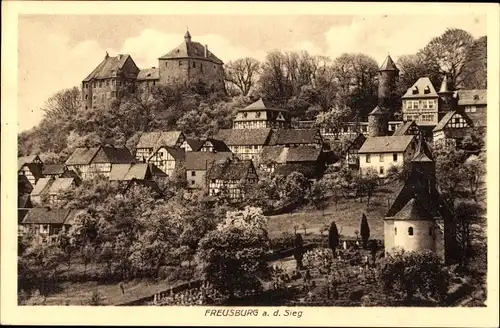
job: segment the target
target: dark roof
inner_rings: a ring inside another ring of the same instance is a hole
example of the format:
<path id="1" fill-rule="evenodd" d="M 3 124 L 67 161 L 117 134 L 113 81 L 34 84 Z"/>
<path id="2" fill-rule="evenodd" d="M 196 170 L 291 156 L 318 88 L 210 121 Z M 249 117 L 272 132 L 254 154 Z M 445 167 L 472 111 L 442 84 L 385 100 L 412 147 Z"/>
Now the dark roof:
<path id="1" fill-rule="evenodd" d="M 159 197 L 160 195 L 161 197 L 162 193 L 158 185 L 155 181 L 151 180 L 143 180 L 133 179 L 127 181 L 124 190 L 123 188 L 123 193 L 125 193 L 133 186 L 141 186 L 145 187 L 150 188 L 151 191 L 157 193 Z"/>
<path id="2" fill-rule="evenodd" d="M 85 147 L 77 148 L 66 162 L 66 165 L 85 165 L 93 163 L 109 163 L 113 164 L 126 163 L 132 163 L 136 161 L 130 152 L 126 147 L 120 148 L 115 147 L 111 146 L 102 146 L 98 147 L 87 148 Z"/>
<path id="3" fill-rule="evenodd" d="M 239 180 L 247 178 L 250 172 L 255 172 L 253 164 L 251 160 L 235 161 L 227 160 L 221 163 L 217 162 L 213 164 L 210 168 L 208 172 L 208 179 L 233 180 Z"/>
<path id="4" fill-rule="evenodd" d="M 186 154 L 185 149 L 167 146 L 159 146 L 158 148 L 153 151 L 149 158 L 150 159 L 161 149 L 166 149 L 167 151 L 174 159 L 176 161 L 184 162 L 185 160 L 185 156 Z"/>
<path id="5" fill-rule="evenodd" d="M 276 146 L 264 146 L 261 153 L 260 158 L 262 163 L 270 162 L 279 163 L 307 162 L 315 162 L 318 160 L 321 153 L 321 149 L 313 146 L 302 145 L 294 147 Z"/>
<path id="6" fill-rule="evenodd" d="M 207 140 L 195 138 L 186 138 L 186 140 L 185 140 L 190 147 L 191 147 L 192 151 L 196 152 L 200 150 L 203 145 L 206 141 Z"/>
<path id="7" fill-rule="evenodd" d="M 392 219 L 397 220 L 426 220 L 426 221 L 435 219 L 416 198 L 411 198 L 407 203 Z"/>
<path id="8" fill-rule="evenodd" d="M 35 162 L 37 159 L 41 161 L 38 155 L 29 155 L 31 156 L 26 156 L 18 157 L 18 172 L 25 164 L 30 163 L 35 163 Z"/>
<path id="9" fill-rule="evenodd" d="M 160 69 L 152 67 L 154 68 L 145 69 L 141 69 L 138 74 L 136 79 L 139 81 L 152 80 L 158 80 L 159 78 L 159 70 Z"/>
<path id="10" fill-rule="evenodd" d="M 486 105 L 487 103 L 487 90 L 485 89 L 479 89 L 475 90 L 459 90 L 458 93 L 458 105 L 462 106 L 465 105 Z"/>
<path id="11" fill-rule="evenodd" d="M 220 59 L 215 56 L 210 50 L 207 50 L 207 55 L 205 58 L 205 46 L 197 42 L 196 42 L 186 40 L 178 46 L 166 54 L 160 57 L 159 59 L 174 59 L 187 58 L 202 59 L 210 61 L 217 64 L 221 65 L 224 63 Z"/>
<path id="12" fill-rule="evenodd" d="M 244 108 L 239 110 L 240 111 L 256 111 L 265 110 L 270 111 L 268 110 L 275 111 L 280 111 L 287 112 L 287 110 L 279 108 L 278 106 L 274 104 L 269 100 L 261 98 L 260 99 Z"/>
<path id="13" fill-rule="evenodd" d="M 30 194 L 33 189 L 33 187 L 26 176 L 24 175 L 18 175 L 18 194 Z"/>
<path id="14" fill-rule="evenodd" d="M 124 66 L 127 60 L 132 57 L 127 54 L 123 54 L 125 55 L 120 54 L 120 55 L 113 57 L 106 56 L 104 60 L 84 79 L 84 82 L 89 81 L 93 79 L 102 79 L 109 78 L 113 77 L 113 71 L 119 72 Z"/>
<path id="15" fill-rule="evenodd" d="M 299 144 L 316 144 L 317 142 L 316 138 L 318 135 L 321 139 L 320 129 L 280 129 L 278 130 L 273 130 L 269 145 L 276 145 Z"/>
<path id="16" fill-rule="evenodd" d="M 146 179 L 150 173 L 148 164 L 144 163 L 136 163 L 132 164 L 117 164 L 113 165 L 111 169 L 110 174 L 109 180 L 113 181 L 118 180 Z"/>
<path id="17" fill-rule="evenodd" d="M 186 152 L 186 159 L 185 166 L 186 170 L 205 170 L 213 164 L 213 162 L 222 161 L 233 157 L 233 153 L 229 152 Z"/>
<path id="18" fill-rule="evenodd" d="M 404 152 L 408 147 L 415 137 L 412 135 L 405 135 L 403 136 L 390 136 L 372 137 L 368 137 L 361 147 L 358 152 L 361 153 L 372 153 L 395 152 Z"/>
<path id="19" fill-rule="evenodd" d="M 149 169 L 153 177 L 166 177 L 169 176 L 154 164 L 152 163 L 147 163 L 147 164 L 149 167 Z"/>
<path id="20" fill-rule="evenodd" d="M 437 98 L 438 96 L 434 87 L 432 83 L 428 77 L 421 77 L 410 87 L 402 97 L 403 98 Z M 428 88 L 429 92 L 425 93 L 425 88 Z M 417 92 L 418 93 L 414 94 L 413 93 L 414 88 Z"/>
<path id="21" fill-rule="evenodd" d="M 28 167 L 30 172 L 32 173 L 35 178 L 35 179 L 39 179 L 43 177 L 42 168 L 42 164 L 36 163 L 26 163 L 22 166 L 24 167 Z"/>
<path id="22" fill-rule="evenodd" d="M 391 57 L 388 55 L 381 66 L 379 70 L 380 71 L 399 71 L 397 67 Z"/>
<path id="23" fill-rule="evenodd" d="M 224 141 L 222 140 L 212 138 L 208 138 L 204 143 L 203 145 L 204 145 L 208 142 L 209 142 L 213 145 L 213 149 L 216 151 L 221 152 L 229 152 L 230 150 Z"/>
<path id="24" fill-rule="evenodd" d="M 419 136 L 417 143 L 417 145 L 414 157 L 412 158 L 412 162 L 434 162 L 433 160 L 432 153 L 427 143 L 423 137 Z"/>
<path id="25" fill-rule="evenodd" d="M 413 121 L 407 121 L 403 123 L 405 124 L 400 125 L 393 134 L 392 136 L 400 136 L 407 135 L 407 133 L 410 129 L 411 127 L 416 126 L 416 125 L 415 121 L 411 120 Z"/>
<path id="26" fill-rule="evenodd" d="M 45 164 L 43 165 L 43 169 L 42 171 L 43 175 L 59 175 L 63 173 L 66 169 L 66 165 L 62 163 L 63 164 Z"/>
<path id="27" fill-rule="evenodd" d="M 183 133 L 180 131 L 162 131 L 158 132 L 146 132 L 142 134 L 135 148 L 149 148 L 154 149 L 160 146 L 165 146 L 174 147 L 179 139 Z"/>
<path id="28" fill-rule="evenodd" d="M 18 224 L 22 224 L 23 221 L 27 214 L 30 210 L 29 208 L 18 208 Z"/>
<path id="29" fill-rule="evenodd" d="M 470 126 L 474 125 L 473 124 L 472 120 L 465 113 L 454 111 L 449 111 L 451 112 L 447 112 L 445 116 L 440 120 L 433 130 L 433 132 L 436 132 L 442 130 L 446 127 L 446 125 L 450 120 L 453 116 L 455 114 L 461 115 L 467 123 Z"/>
<path id="30" fill-rule="evenodd" d="M 31 208 L 32 206 L 30 199 L 30 195 L 24 194 L 25 195 L 18 196 L 18 208 Z"/>
<path id="31" fill-rule="evenodd" d="M 271 134 L 271 128 L 264 128 L 262 129 L 224 129 L 220 130 L 215 136 L 216 139 L 224 141 L 226 145 L 230 146 L 245 145 L 267 145 L 268 141 Z"/>
<path id="32" fill-rule="evenodd" d="M 278 175 L 287 176 L 294 172 L 302 173 L 306 178 L 311 179 L 317 178 L 321 176 L 323 170 L 321 169 L 322 167 L 318 165 L 311 165 L 310 163 L 306 164 L 300 163 L 291 163 L 287 164 L 278 165 L 275 169 L 273 174 Z"/>
<path id="33" fill-rule="evenodd" d="M 63 224 L 67 218 L 71 211 L 70 209 L 54 209 L 43 207 L 35 207 L 30 210 L 22 222 L 24 224 Z"/>

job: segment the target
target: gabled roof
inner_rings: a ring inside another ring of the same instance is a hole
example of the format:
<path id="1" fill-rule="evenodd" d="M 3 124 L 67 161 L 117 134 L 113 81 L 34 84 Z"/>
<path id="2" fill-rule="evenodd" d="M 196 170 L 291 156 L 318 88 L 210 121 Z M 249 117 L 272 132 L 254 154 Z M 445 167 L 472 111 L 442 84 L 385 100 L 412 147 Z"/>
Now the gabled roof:
<path id="1" fill-rule="evenodd" d="M 135 148 L 147 148 L 154 149 L 160 146 L 165 146 L 174 147 L 179 139 L 184 134 L 180 131 L 162 131 L 158 132 L 146 132 L 142 134 Z"/>
<path id="2" fill-rule="evenodd" d="M 112 166 L 109 179 L 111 181 L 121 180 L 142 179 L 146 179 L 150 173 L 148 164 L 144 163 L 135 163 L 133 164 L 116 164 Z"/>
<path id="3" fill-rule="evenodd" d="M 423 206 L 416 198 L 411 198 L 407 203 L 393 218 L 395 220 L 423 220 L 427 221 L 435 219 Z"/>
<path id="4" fill-rule="evenodd" d="M 30 163 L 35 163 L 38 161 L 42 162 L 41 161 L 38 155 L 29 155 L 31 156 L 26 156 L 18 157 L 18 172 L 25 164 Z"/>
<path id="5" fill-rule="evenodd" d="M 197 42 L 195 42 L 186 40 L 178 46 L 166 54 L 160 57 L 159 59 L 177 59 L 186 58 L 203 59 L 208 60 L 216 64 L 222 65 L 224 63 L 209 50 L 207 50 L 207 57 L 205 57 L 205 46 Z"/>
<path id="6" fill-rule="evenodd" d="M 126 181 L 126 184 L 122 190 L 122 194 L 123 193 L 129 192 L 127 191 L 134 186 L 140 186 L 149 188 L 152 192 L 157 194 L 158 196 L 162 196 L 162 192 L 156 182 L 152 180 L 145 180 L 134 179 Z"/>
<path id="7" fill-rule="evenodd" d="M 42 168 L 42 164 L 36 163 L 26 163 L 22 166 L 24 167 L 28 167 L 29 170 L 35 178 L 36 179 L 42 178 L 43 177 Z"/>
<path id="8" fill-rule="evenodd" d="M 18 194 L 29 194 L 32 192 L 33 188 L 33 187 L 26 176 L 24 175 L 18 175 Z"/>
<path id="9" fill-rule="evenodd" d="M 381 107 L 377 106 L 368 114 L 371 115 L 382 115 L 385 113 L 379 108 Z"/>
<path id="10" fill-rule="evenodd" d="M 248 174 L 255 171 L 252 161 L 248 160 L 238 161 L 234 161 L 228 160 L 220 164 L 219 162 L 213 164 L 210 168 L 208 172 L 208 179 L 233 180 L 239 180 L 247 178 Z"/>
<path id="11" fill-rule="evenodd" d="M 407 135 L 408 131 L 409 133 L 410 128 L 415 127 L 417 126 L 414 120 L 410 121 L 403 122 L 405 123 L 401 125 L 400 125 L 393 134 L 392 136 L 400 136 Z"/>
<path id="12" fill-rule="evenodd" d="M 41 195 L 47 190 L 48 190 L 53 180 L 53 178 L 40 178 L 36 183 L 30 195 L 34 196 Z"/>
<path id="13" fill-rule="evenodd" d="M 402 97 L 403 98 L 437 98 L 438 96 L 434 87 L 432 83 L 428 77 L 421 77 L 410 87 Z M 413 93 L 413 90 L 416 90 L 416 94 Z M 425 90 L 428 90 L 428 93 L 425 93 Z"/>
<path id="14" fill-rule="evenodd" d="M 260 99 L 251 104 L 244 108 L 239 110 L 240 111 L 259 111 L 263 110 L 270 111 L 278 111 L 287 112 L 287 110 L 279 108 L 278 106 L 274 104 L 269 100 L 261 98 Z"/>
<path id="15" fill-rule="evenodd" d="M 485 89 L 479 89 L 475 90 L 458 90 L 458 105 L 460 106 L 471 105 L 487 105 L 487 90 Z"/>
<path id="16" fill-rule="evenodd" d="M 66 165 L 63 163 L 59 164 L 44 164 L 43 167 L 42 171 L 43 175 L 59 175 L 64 173 L 66 169 Z"/>
<path id="17" fill-rule="evenodd" d="M 206 142 L 206 139 L 192 138 L 187 138 L 186 137 L 185 142 L 191 147 L 192 151 L 196 152 L 200 150 L 205 142 Z"/>
<path id="18" fill-rule="evenodd" d="M 368 137 L 359 150 L 358 153 L 373 153 L 396 152 L 404 152 L 408 147 L 415 137 L 412 135 L 405 135 L 403 136 L 390 136 L 372 137 Z"/>
<path id="19" fill-rule="evenodd" d="M 20 208 L 29 208 L 33 207 L 31 202 L 30 199 L 30 195 L 24 194 L 25 195 L 18 196 L 18 203 L 17 207 Z"/>
<path id="20" fill-rule="evenodd" d="M 432 153 L 427 143 L 423 137 L 419 136 L 418 138 L 417 145 L 414 157 L 412 158 L 412 162 L 434 162 L 433 160 Z"/>
<path id="21" fill-rule="evenodd" d="M 452 93 L 454 92 L 451 87 L 451 80 L 446 76 L 444 76 L 440 87 L 439 93 Z"/>
<path id="22" fill-rule="evenodd" d="M 316 162 L 319 158 L 321 153 L 321 149 L 313 146 L 302 145 L 294 147 L 278 146 L 264 146 L 261 153 L 260 157 L 261 163 L 281 163 L 312 162 Z"/>
<path id="23" fill-rule="evenodd" d="M 203 144 L 202 146 L 205 146 L 206 143 L 209 142 L 212 144 L 214 150 L 218 152 L 230 152 L 230 150 L 223 140 L 216 139 L 212 138 L 208 138 Z"/>
<path id="24" fill-rule="evenodd" d="M 152 67 L 154 68 L 145 69 L 141 69 L 138 74 L 136 79 L 139 81 L 152 80 L 158 80 L 159 78 L 159 70 L 160 69 Z"/>
<path id="25" fill-rule="evenodd" d="M 223 161 L 229 158 L 233 158 L 233 153 L 229 152 L 186 152 L 186 159 L 185 166 L 186 170 L 205 170 L 211 166 L 214 162 Z"/>
<path id="26" fill-rule="evenodd" d="M 64 224 L 69 215 L 71 211 L 70 209 L 54 209 L 43 207 L 34 207 L 36 208 L 31 208 L 21 223 L 26 224 Z"/>
<path id="27" fill-rule="evenodd" d="M 289 163 L 285 164 L 279 165 L 274 169 L 274 174 L 277 175 L 287 176 L 294 172 L 302 173 L 308 179 L 316 178 L 320 177 L 324 170 L 318 165 L 312 165 L 309 163 L 306 164 L 302 163 Z"/>
<path id="28" fill-rule="evenodd" d="M 229 146 L 248 145 L 266 145 L 269 141 L 271 134 L 271 128 L 263 128 L 261 129 L 221 129 L 215 136 L 216 139 L 224 141 L 225 144 Z"/>
<path id="29" fill-rule="evenodd" d="M 77 148 L 66 162 L 66 165 L 87 165 L 93 163 L 109 163 L 113 164 L 128 163 L 132 163 L 136 161 L 130 152 L 126 147 L 121 148 L 110 146 L 100 146 L 98 147 L 93 147 L 89 148 L 83 147 Z"/>
<path id="30" fill-rule="evenodd" d="M 128 59 L 131 59 L 131 56 L 127 54 L 120 54 L 114 57 L 106 56 L 104 60 L 84 79 L 84 83 L 93 79 L 102 79 L 109 78 L 113 77 L 113 71 L 119 72 L 124 66 Z"/>
<path id="31" fill-rule="evenodd" d="M 276 145 L 299 144 L 316 144 L 317 142 L 316 137 L 319 136 L 322 142 L 321 134 L 319 129 L 281 129 L 277 130 L 273 130 L 269 145 Z"/>
<path id="32" fill-rule="evenodd" d="M 22 222 L 26 216 L 27 214 L 30 210 L 30 208 L 18 208 L 18 224 L 22 224 Z"/>
<path id="33" fill-rule="evenodd" d="M 455 111 L 451 111 L 446 113 L 443 117 L 438 123 L 433 130 L 433 132 L 435 132 L 443 130 L 446 126 L 446 125 L 451 119 L 455 114 L 461 115 L 467 123 L 469 126 L 473 126 L 473 123 L 471 119 L 464 113 L 459 112 Z"/>
<path id="34" fill-rule="evenodd" d="M 179 161 L 184 162 L 185 160 L 185 155 L 186 153 L 184 149 L 180 148 L 165 146 L 160 146 L 156 149 L 155 149 L 148 159 L 149 161 L 159 150 L 164 149 L 173 157 L 175 161 Z"/>
<path id="35" fill-rule="evenodd" d="M 379 70 L 380 71 L 399 71 L 397 67 L 391 57 L 388 55 L 381 66 Z"/>

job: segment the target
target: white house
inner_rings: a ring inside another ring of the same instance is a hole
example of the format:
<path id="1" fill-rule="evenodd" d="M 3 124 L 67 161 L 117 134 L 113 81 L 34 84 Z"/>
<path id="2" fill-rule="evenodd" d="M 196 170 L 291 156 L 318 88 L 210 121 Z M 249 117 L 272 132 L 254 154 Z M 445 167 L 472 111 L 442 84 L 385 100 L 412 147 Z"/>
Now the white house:
<path id="1" fill-rule="evenodd" d="M 402 167 L 406 159 L 411 159 L 415 152 L 415 135 L 404 135 L 402 136 L 392 136 L 370 137 L 366 139 L 366 140 L 358 151 L 359 158 L 360 172 L 365 172 L 369 169 L 373 169 L 378 173 L 379 177 L 386 177 L 389 169 L 393 166 Z"/>

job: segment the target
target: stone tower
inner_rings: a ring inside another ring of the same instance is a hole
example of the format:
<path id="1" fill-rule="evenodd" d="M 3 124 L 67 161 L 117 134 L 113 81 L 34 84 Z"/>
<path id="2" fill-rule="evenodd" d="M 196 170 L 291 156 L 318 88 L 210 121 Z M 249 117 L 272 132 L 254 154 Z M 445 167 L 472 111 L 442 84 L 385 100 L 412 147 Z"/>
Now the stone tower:
<path id="1" fill-rule="evenodd" d="M 454 95 L 453 83 L 449 77 L 445 75 L 443 78 L 440 89 L 438 93 L 439 97 L 439 106 L 438 108 L 439 112 L 443 113 L 455 110 L 456 106 L 456 99 Z"/>
<path id="2" fill-rule="evenodd" d="M 385 112 L 394 113 L 397 103 L 398 97 L 396 89 L 396 85 L 397 79 L 399 75 L 399 71 L 389 54 L 379 69 L 378 101 L 378 106 Z"/>
<path id="3" fill-rule="evenodd" d="M 369 113 L 368 118 L 368 133 L 369 137 L 383 136 L 387 135 L 388 125 L 388 116 L 378 105 L 373 111 Z"/>

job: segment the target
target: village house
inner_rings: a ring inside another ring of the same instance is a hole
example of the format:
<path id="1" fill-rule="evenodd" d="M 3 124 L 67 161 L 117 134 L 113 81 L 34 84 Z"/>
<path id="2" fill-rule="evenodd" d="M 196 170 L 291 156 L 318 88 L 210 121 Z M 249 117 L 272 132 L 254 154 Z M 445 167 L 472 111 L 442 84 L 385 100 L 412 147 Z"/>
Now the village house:
<path id="1" fill-rule="evenodd" d="M 359 156 L 358 152 L 366 140 L 366 136 L 362 133 L 357 134 L 359 135 L 347 139 L 347 146 L 345 152 L 345 156 L 346 164 L 351 168 L 355 169 L 359 169 L 360 165 Z"/>
<path id="2" fill-rule="evenodd" d="M 30 199 L 33 204 L 37 205 L 41 205 L 45 200 L 50 204 L 56 204 L 60 201 L 59 197 L 62 192 L 75 188 L 79 185 L 78 181 L 74 178 L 58 178 L 51 177 L 47 178 L 42 178 L 38 180 L 33 190 L 30 194 Z"/>
<path id="3" fill-rule="evenodd" d="M 370 169 L 375 170 L 380 177 L 386 177 L 389 170 L 392 166 L 398 167 L 402 167 L 406 159 L 411 159 L 415 152 L 415 143 L 416 137 L 412 135 L 406 135 L 402 136 L 394 136 L 368 137 L 361 147 L 358 152 L 360 165 L 360 171 L 363 173 Z"/>
<path id="4" fill-rule="evenodd" d="M 175 171 L 183 166 L 185 162 L 185 157 L 186 153 L 184 149 L 167 146 L 159 146 L 151 155 L 147 160 L 147 163 L 153 164 L 169 176 L 173 175 Z"/>
<path id="5" fill-rule="evenodd" d="M 227 159 L 233 159 L 234 154 L 229 151 L 223 152 L 216 152 L 199 151 L 195 152 L 187 152 L 185 164 L 186 173 L 187 189 L 203 189 L 207 188 L 207 178 L 206 173 L 212 165 L 216 162 L 221 162 Z"/>
<path id="6" fill-rule="evenodd" d="M 209 195 L 216 195 L 224 191 L 228 193 L 229 198 L 233 199 L 237 199 L 244 196 L 244 192 L 242 189 L 242 184 L 254 184 L 258 182 L 258 176 L 252 161 L 250 160 L 235 160 L 227 159 L 223 162 L 216 162 L 210 167 L 208 172 L 209 190 Z"/>
<path id="7" fill-rule="evenodd" d="M 316 179 L 321 176 L 325 169 L 325 161 L 322 155 L 322 149 L 308 145 L 303 145 L 290 147 L 284 146 L 264 146 L 261 155 L 260 166 L 261 170 L 272 173 L 285 175 L 285 172 L 291 172 L 295 171 L 303 174 L 310 179 Z"/>
<path id="8" fill-rule="evenodd" d="M 281 129 L 285 129 L 290 128 L 290 116 L 287 110 L 279 108 L 268 100 L 260 98 L 260 99 L 246 107 L 238 111 L 234 120 L 233 121 L 233 129 L 260 129 L 264 128 Z"/>
<path id="9" fill-rule="evenodd" d="M 458 100 L 457 107 L 457 111 L 464 113 L 472 120 L 474 126 L 479 127 L 485 127 L 487 122 L 487 90 L 458 90 L 457 93 Z"/>
<path id="10" fill-rule="evenodd" d="M 63 177 L 63 176 L 68 170 L 65 164 L 63 163 L 59 163 L 61 164 L 43 164 L 42 173 L 45 177 L 52 177 L 56 178 L 59 177 Z"/>
<path id="11" fill-rule="evenodd" d="M 153 180 L 156 178 L 166 178 L 167 174 L 160 169 L 155 165 L 151 163 L 130 163 L 128 164 L 117 164 L 113 165 L 109 178 L 110 181 L 127 181 L 135 179 L 140 180 Z"/>
<path id="12" fill-rule="evenodd" d="M 455 223 L 452 215 L 436 188 L 435 163 L 423 138 L 420 138 L 415 154 L 410 163 L 410 175 L 386 214 L 384 222 L 384 245 L 386 253 L 391 253 L 398 248 L 407 251 L 420 251 L 429 250 L 437 253 L 445 262 L 450 263 L 457 259 L 460 253 L 457 249 L 459 234 L 457 234 Z"/>
<path id="13" fill-rule="evenodd" d="M 18 175 L 25 176 L 32 186 L 34 187 L 36 183 L 39 179 L 43 177 L 43 163 L 37 154 L 30 156 L 18 157 Z"/>
<path id="14" fill-rule="evenodd" d="M 428 77 L 421 77 L 410 87 L 402 97 L 402 112 L 404 121 L 416 121 L 417 125 L 430 126 L 436 126 L 439 120 L 438 115 L 438 104 L 439 96 Z"/>
<path id="15" fill-rule="evenodd" d="M 440 121 L 433 130 L 433 139 L 434 143 L 444 143 L 448 146 L 459 146 L 462 140 L 468 131 L 473 127 L 473 123 L 466 113 L 461 112 L 457 111 L 451 111 L 446 114 Z"/>
<path id="16" fill-rule="evenodd" d="M 258 165 L 260 153 L 262 150 L 263 146 L 268 145 L 270 140 L 272 130 L 268 128 L 264 129 L 221 129 L 214 137 L 215 139 L 222 140 L 237 157 L 242 160 L 251 160 Z"/>
<path id="17" fill-rule="evenodd" d="M 222 140 L 218 140 L 213 138 L 200 139 L 194 138 L 186 138 L 186 139 L 180 147 L 180 148 L 185 149 L 186 152 L 230 152 L 229 148 Z"/>
<path id="18" fill-rule="evenodd" d="M 108 178 L 113 165 L 118 164 L 125 164 L 134 163 L 135 160 L 129 150 L 125 147 L 121 148 L 113 147 L 115 146 L 105 145 L 107 146 L 91 147 L 93 148 L 83 147 L 77 148 L 65 163 L 69 170 L 73 170 L 80 176 L 82 180 L 92 179 L 100 175 L 104 176 Z"/>
<path id="19" fill-rule="evenodd" d="M 149 157 L 150 158 L 154 151 L 158 149 L 161 146 L 176 148 L 180 148 L 186 139 L 185 135 L 180 131 L 161 131 L 159 132 L 146 132 L 142 133 L 138 142 L 136 146 L 135 157 L 138 162 L 146 163 Z"/>
<path id="20" fill-rule="evenodd" d="M 21 235 L 28 234 L 32 235 L 36 242 L 51 242 L 62 231 L 68 231 L 73 219 L 78 215 L 83 212 L 82 210 L 60 209 L 45 207 L 36 207 L 29 210 L 29 211 L 24 218 L 18 231 Z"/>
<path id="21" fill-rule="evenodd" d="M 416 121 L 410 120 L 412 121 L 407 121 L 405 122 L 396 129 L 392 135 L 393 136 L 414 135 L 418 135 L 422 132 L 421 131 L 415 122 Z"/>

